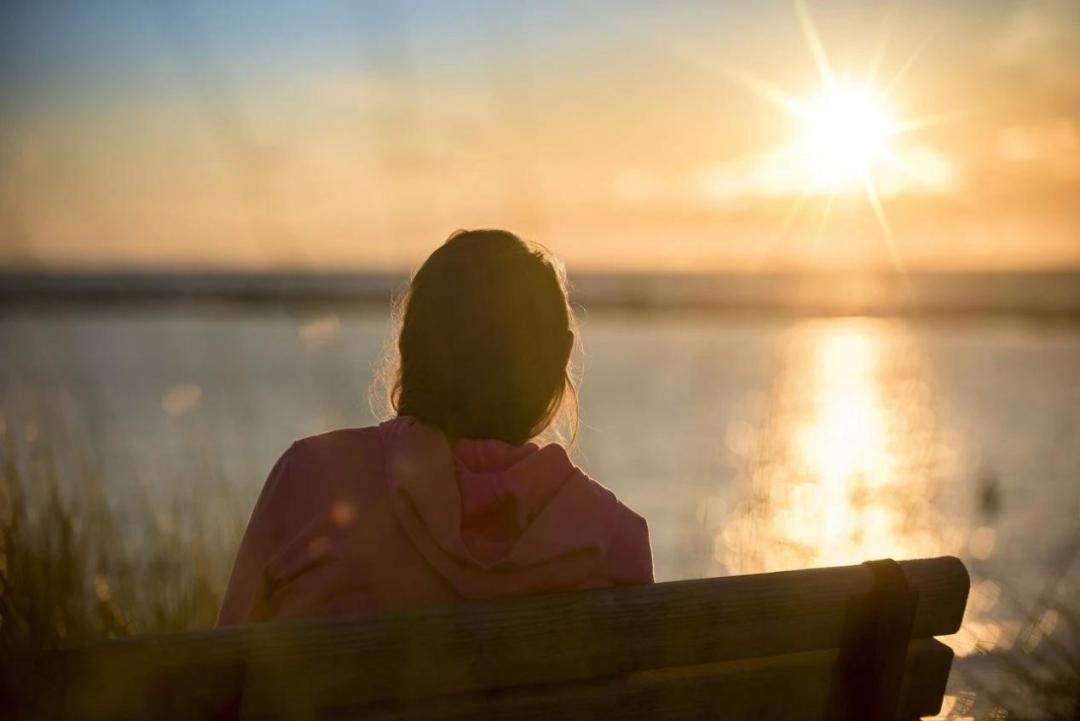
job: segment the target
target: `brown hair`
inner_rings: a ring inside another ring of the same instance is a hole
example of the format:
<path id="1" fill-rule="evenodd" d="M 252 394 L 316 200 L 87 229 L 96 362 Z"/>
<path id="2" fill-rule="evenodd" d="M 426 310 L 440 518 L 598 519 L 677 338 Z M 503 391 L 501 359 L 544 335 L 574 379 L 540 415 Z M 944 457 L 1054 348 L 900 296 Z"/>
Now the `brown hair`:
<path id="1" fill-rule="evenodd" d="M 570 361 L 574 337 L 574 319 L 567 300 L 565 271 L 559 261 L 545 249 L 500 229 L 458 230 L 423 263 L 396 304 L 395 317 L 399 325 L 395 356 L 386 369 L 390 406 L 397 412 L 438 428 L 451 438 L 494 438 L 518 445 L 536 436 L 554 423 L 563 408 L 571 407 L 570 436 L 576 432 L 576 396 Z"/>

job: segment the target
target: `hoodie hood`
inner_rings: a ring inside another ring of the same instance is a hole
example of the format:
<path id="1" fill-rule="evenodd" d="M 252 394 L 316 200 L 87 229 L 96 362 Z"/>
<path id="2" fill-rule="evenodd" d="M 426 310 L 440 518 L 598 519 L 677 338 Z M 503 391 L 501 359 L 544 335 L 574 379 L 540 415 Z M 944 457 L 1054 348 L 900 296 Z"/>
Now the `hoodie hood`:
<path id="1" fill-rule="evenodd" d="M 408 417 L 397 417 L 380 425 L 391 507 L 402 528 L 425 559 L 465 598 L 480 598 L 574 587 L 582 584 L 606 557 L 618 529 L 621 504 L 610 491 L 593 481 L 571 463 L 564 448 L 554 443 L 541 447 L 533 443 L 516 446 L 497 440 L 462 440 L 451 443 L 441 432 Z"/>

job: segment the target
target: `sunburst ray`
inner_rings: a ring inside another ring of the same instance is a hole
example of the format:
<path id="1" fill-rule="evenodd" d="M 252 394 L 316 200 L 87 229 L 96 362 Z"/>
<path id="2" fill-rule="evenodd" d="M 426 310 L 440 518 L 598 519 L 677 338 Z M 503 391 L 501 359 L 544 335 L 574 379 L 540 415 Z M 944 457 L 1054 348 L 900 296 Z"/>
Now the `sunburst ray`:
<path id="1" fill-rule="evenodd" d="M 795 0 L 795 6 L 803 34 L 814 60 L 816 68 L 824 86 L 829 89 L 834 83 L 833 73 L 829 63 L 828 58 L 814 22 L 804 0 Z"/>

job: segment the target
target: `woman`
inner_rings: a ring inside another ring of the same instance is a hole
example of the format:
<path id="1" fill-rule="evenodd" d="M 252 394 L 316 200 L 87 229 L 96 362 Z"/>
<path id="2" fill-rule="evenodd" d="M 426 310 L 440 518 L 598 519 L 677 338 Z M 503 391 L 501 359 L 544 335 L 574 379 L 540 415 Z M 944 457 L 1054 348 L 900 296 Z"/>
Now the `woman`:
<path id="1" fill-rule="evenodd" d="M 401 301 L 397 362 L 390 375 L 390 399 L 397 416 L 377 426 L 336 431 L 294 442 L 272 469 L 247 527 L 218 619 L 220 625 L 317 615 L 345 614 L 519 594 L 653 582 L 652 560 L 646 521 L 572 464 L 562 445 L 532 443 L 575 400 L 569 366 L 574 337 L 562 266 L 549 253 L 502 230 L 456 232 L 418 269 Z"/>

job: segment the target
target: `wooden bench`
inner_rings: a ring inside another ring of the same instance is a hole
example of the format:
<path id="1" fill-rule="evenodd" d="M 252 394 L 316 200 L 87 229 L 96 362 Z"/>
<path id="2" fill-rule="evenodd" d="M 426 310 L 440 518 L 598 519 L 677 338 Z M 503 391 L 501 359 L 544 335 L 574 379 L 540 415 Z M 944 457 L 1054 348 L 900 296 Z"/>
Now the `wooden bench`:
<path id="1" fill-rule="evenodd" d="M 50 705 L 58 717 L 70 719 L 230 718 L 471 719 L 819 719 L 913 719 L 939 711 L 952 659 L 951 650 L 931 637 L 959 630 L 969 588 L 968 574 L 959 559 L 946 557 L 666 583 L 640 587 L 562 593 L 356 617 L 254 625 L 105 642 L 59 651 L 49 657 Z"/>

